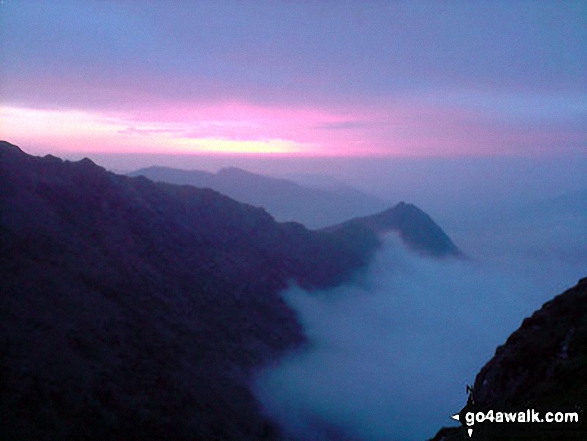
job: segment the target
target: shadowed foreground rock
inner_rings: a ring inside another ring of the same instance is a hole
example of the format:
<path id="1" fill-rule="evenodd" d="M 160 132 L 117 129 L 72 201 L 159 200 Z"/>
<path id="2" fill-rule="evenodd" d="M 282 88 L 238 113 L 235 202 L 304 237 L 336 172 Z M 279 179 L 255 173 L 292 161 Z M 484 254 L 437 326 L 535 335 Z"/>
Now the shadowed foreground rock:
<path id="1" fill-rule="evenodd" d="M 239 203 L 214 191 L 152 182 L 144 178 L 130 178 L 110 173 L 86 159 L 75 162 L 29 156 L 13 145 L 2 141 L 0 151 L 0 440 L 271 440 L 279 437 L 277 429 L 261 415 L 258 404 L 248 388 L 252 370 L 305 341 L 295 316 L 278 295 L 291 279 L 308 288 L 333 286 L 345 280 L 369 261 L 378 240 L 367 229 L 353 228 L 331 233 L 309 231 L 298 223 L 279 224 L 263 210 Z"/>
<path id="2" fill-rule="evenodd" d="M 587 440 L 587 277 L 574 287 L 544 304 L 542 308 L 523 321 L 521 327 L 510 336 L 504 345 L 498 347 L 494 356 L 482 369 L 475 379 L 473 398 L 475 403 L 469 403 L 460 413 L 463 421 L 465 412 L 489 411 L 518 412 L 534 408 L 544 418 L 547 412 L 577 413 L 580 423 L 532 423 L 508 424 L 486 423 L 473 425 L 473 440 Z M 457 429 L 442 429 L 433 441 L 470 439 L 462 427 Z"/>

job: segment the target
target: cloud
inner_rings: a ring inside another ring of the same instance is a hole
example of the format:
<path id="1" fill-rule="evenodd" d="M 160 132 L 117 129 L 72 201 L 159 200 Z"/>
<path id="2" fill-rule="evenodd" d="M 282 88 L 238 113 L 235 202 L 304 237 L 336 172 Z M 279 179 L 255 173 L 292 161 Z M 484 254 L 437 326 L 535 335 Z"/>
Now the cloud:
<path id="1" fill-rule="evenodd" d="M 318 129 L 327 130 L 342 130 L 357 129 L 361 129 L 375 125 L 375 123 L 371 123 L 360 121 L 343 121 L 339 122 L 322 123 L 317 126 Z"/>
<path id="2" fill-rule="evenodd" d="M 164 128 L 139 128 L 130 126 L 125 128 L 118 131 L 117 133 L 123 135 L 140 135 L 147 136 L 157 134 L 176 134 L 184 132 L 182 129 Z"/>
<path id="3" fill-rule="evenodd" d="M 509 334 L 518 327 L 522 319 L 556 293 L 546 291 L 534 276 L 552 262 L 534 262 L 528 269 L 529 262 L 510 261 L 506 266 L 481 261 L 433 260 L 413 255 L 394 237 L 390 237 L 374 263 L 355 283 L 323 292 L 307 292 L 292 286 L 283 296 L 297 313 L 309 339 L 309 346 L 258 373 L 256 391 L 268 414 L 279 422 L 289 434 L 304 440 L 357 439 L 368 441 L 383 440 L 421 440 L 432 436 L 442 425 L 450 425 L 449 415 L 459 410 L 466 402 L 465 385 L 472 383 L 477 372 Z M 568 287 L 577 280 L 567 280 Z"/>

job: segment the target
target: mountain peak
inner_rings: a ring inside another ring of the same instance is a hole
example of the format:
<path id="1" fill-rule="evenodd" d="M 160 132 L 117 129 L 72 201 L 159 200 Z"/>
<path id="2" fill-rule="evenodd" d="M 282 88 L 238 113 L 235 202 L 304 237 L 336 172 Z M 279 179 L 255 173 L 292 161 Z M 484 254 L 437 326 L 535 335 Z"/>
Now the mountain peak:
<path id="1" fill-rule="evenodd" d="M 33 159 L 45 164 L 52 163 L 63 163 L 62 159 L 50 154 L 43 156 L 44 157 L 30 155 L 25 152 L 19 147 L 6 141 L 0 141 L 0 155 L 10 159 L 29 160 Z M 79 169 L 100 169 L 105 170 L 104 168 L 97 165 L 89 158 L 86 157 L 78 161 L 67 161 Z"/>
<path id="2" fill-rule="evenodd" d="M 399 203 L 385 211 L 381 214 L 386 213 L 390 214 L 393 213 L 415 213 L 427 215 L 424 211 L 417 207 L 416 205 L 402 201 L 399 202 Z"/>
<path id="3" fill-rule="evenodd" d="M 6 141 L 2 140 L 0 142 L 0 154 L 6 154 L 21 155 L 25 157 L 26 153 L 22 151 L 19 147 Z"/>
<path id="4" fill-rule="evenodd" d="M 353 219 L 328 229 L 335 229 L 341 226 L 360 224 L 379 235 L 391 232 L 397 232 L 405 243 L 414 250 L 419 252 L 437 257 L 450 256 L 464 256 L 461 252 L 447 235 L 432 219 L 429 215 L 415 205 L 402 201 L 394 206 L 377 214 Z"/>
<path id="5" fill-rule="evenodd" d="M 222 175 L 254 175 L 254 173 L 252 173 L 240 168 L 232 166 L 228 166 L 230 167 L 224 167 L 219 170 L 218 170 L 217 174 Z"/>

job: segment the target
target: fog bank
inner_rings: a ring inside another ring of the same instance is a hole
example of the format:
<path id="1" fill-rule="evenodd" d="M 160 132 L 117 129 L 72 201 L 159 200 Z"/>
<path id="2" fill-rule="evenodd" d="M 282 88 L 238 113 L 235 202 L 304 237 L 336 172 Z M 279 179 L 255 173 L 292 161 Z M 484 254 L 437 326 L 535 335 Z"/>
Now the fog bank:
<path id="1" fill-rule="evenodd" d="M 284 298 L 297 312 L 310 341 L 308 347 L 260 373 L 256 384 L 257 394 L 269 415 L 278 421 L 294 439 L 315 440 L 343 439 L 380 440 L 422 440 L 433 436 L 441 426 L 450 424 L 449 415 L 459 410 L 466 401 L 465 384 L 472 384 L 477 372 L 522 320 L 555 294 L 552 290 L 554 286 L 571 287 L 581 275 L 582 266 L 537 257 L 524 259 L 514 252 L 500 261 L 490 258 L 435 260 L 416 255 L 407 250 L 397 238 L 390 236 L 371 267 L 353 283 L 323 292 L 306 292 L 295 286 L 284 292 Z"/>

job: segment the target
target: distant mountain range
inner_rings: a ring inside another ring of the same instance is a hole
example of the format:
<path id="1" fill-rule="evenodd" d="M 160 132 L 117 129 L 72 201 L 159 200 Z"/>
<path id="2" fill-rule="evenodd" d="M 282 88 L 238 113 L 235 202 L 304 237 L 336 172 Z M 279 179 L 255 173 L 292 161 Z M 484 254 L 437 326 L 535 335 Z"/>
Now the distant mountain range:
<path id="1" fill-rule="evenodd" d="M 288 180 L 264 176 L 233 167 L 221 169 L 217 174 L 196 170 L 189 171 L 171 168 L 154 166 L 132 172 L 128 176 L 144 176 L 156 181 L 210 188 L 226 194 L 239 201 L 264 208 L 279 220 L 292 220 L 310 227 L 323 227 L 324 231 L 335 231 L 344 226 L 363 225 L 378 235 L 394 231 L 399 234 L 406 244 L 413 249 L 433 256 L 458 255 L 462 254 L 442 229 L 425 213 L 413 205 L 402 202 L 393 207 L 374 215 L 370 213 L 382 210 L 383 202 L 350 187 L 339 186 L 337 190 L 333 187 L 329 190 L 303 186 Z M 369 213 L 369 216 L 357 217 L 361 213 Z"/>
<path id="2" fill-rule="evenodd" d="M 393 216 L 381 215 L 313 232 L 299 223 L 277 223 L 265 210 L 238 202 L 213 190 L 153 182 L 143 177 L 120 176 L 109 172 L 86 159 L 74 163 L 51 156 L 32 157 L 6 141 L 0 144 L 0 439 L 7 440 L 240 440 L 280 440 L 279 430 L 263 415 L 249 388 L 253 369 L 277 359 L 281 354 L 304 343 L 305 337 L 293 311 L 284 302 L 279 293 L 292 281 L 307 289 L 332 287 L 348 280 L 372 259 L 380 240 L 377 234 L 387 219 L 400 234 L 411 237 Z M 428 224 L 430 219 L 414 207 L 402 203 L 389 212 L 412 216 L 413 225 Z M 434 240 L 430 253 L 438 255 Z"/>
<path id="3" fill-rule="evenodd" d="M 182 185 L 191 185 L 203 188 L 210 188 L 227 195 L 239 201 L 264 208 L 279 221 L 297 221 L 311 228 L 320 228 L 342 222 L 356 216 L 367 215 L 387 209 L 387 204 L 379 199 L 347 186 L 339 185 L 326 189 L 305 186 L 286 179 L 275 178 L 253 173 L 234 167 L 224 168 L 215 173 L 196 170 L 183 170 L 165 167 L 153 166 L 129 173 L 129 176 L 144 176 L 154 181 L 164 182 Z"/>
<path id="4" fill-rule="evenodd" d="M 524 319 L 519 329 L 514 332 L 502 346 L 498 347 L 494 356 L 480 371 L 473 386 L 473 397 L 461 412 L 463 422 L 466 412 L 487 412 L 492 409 L 494 418 L 497 411 L 519 413 L 533 408 L 544 419 L 547 412 L 577 412 L 579 423 L 527 423 L 515 424 L 495 423 L 473 424 L 473 440 L 587 440 L 587 277 L 575 286 L 546 303 L 529 318 Z M 466 439 L 466 427 L 441 429 L 433 441 L 449 441 Z"/>

